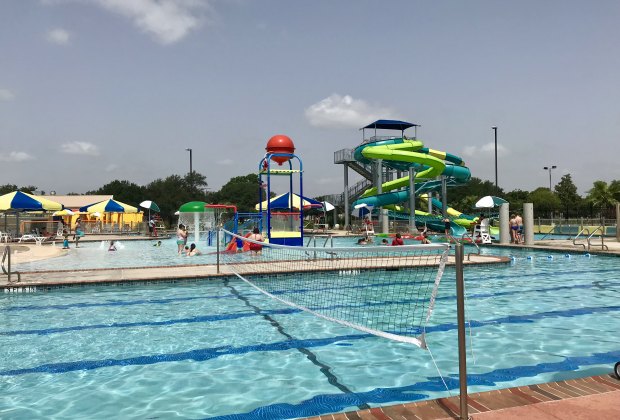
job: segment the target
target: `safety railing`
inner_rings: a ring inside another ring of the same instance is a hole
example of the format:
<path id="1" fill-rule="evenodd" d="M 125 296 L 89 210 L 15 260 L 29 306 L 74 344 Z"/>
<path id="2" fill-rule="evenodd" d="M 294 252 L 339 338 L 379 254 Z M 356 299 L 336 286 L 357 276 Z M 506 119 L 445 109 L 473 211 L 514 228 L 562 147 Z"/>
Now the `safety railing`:
<path id="1" fill-rule="evenodd" d="M 547 236 L 555 233 L 556 228 L 561 228 L 561 225 L 554 225 L 549 231 L 542 236 L 539 240 L 544 240 Z"/>
<path id="2" fill-rule="evenodd" d="M 481 251 L 479 246 L 475 241 L 469 234 L 470 233 L 466 232 L 462 234 L 461 239 L 461 243 L 462 243 L 467 239 L 476 247 L 477 251 L 476 255 L 480 255 Z M 470 256 L 475 253 L 471 252 L 467 254 L 467 260 L 470 261 Z"/>
<path id="3" fill-rule="evenodd" d="M 325 240 L 322 246 L 322 247 L 326 248 L 328 243 L 331 245 L 329 247 L 333 248 L 334 247 L 333 242 L 333 235 L 329 234 L 327 235 L 316 235 L 310 236 L 308 241 L 306 245 L 306 247 L 317 247 L 317 238 L 325 238 Z"/>
<path id="4" fill-rule="evenodd" d="M 1 263 L 0 262 L 1 268 L 3 273 L 7 275 L 8 279 L 7 279 L 9 283 L 12 283 L 12 274 L 17 274 L 17 282 L 21 282 L 21 274 L 18 272 L 11 272 L 11 249 L 8 245 L 4 247 L 4 250 Z"/>
<path id="5" fill-rule="evenodd" d="M 587 246 L 588 252 L 592 246 L 596 246 L 596 247 L 600 246 L 602 250 L 609 250 L 608 246 L 604 243 L 604 237 L 605 227 L 601 225 L 594 229 L 593 231 L 587 238 L 588 248 Z M 597 232 L 600 232 L 600 235 L 599 235 L 601 243 L 599 244 L 594 244 L 592 243 L 592 239 Z"/>

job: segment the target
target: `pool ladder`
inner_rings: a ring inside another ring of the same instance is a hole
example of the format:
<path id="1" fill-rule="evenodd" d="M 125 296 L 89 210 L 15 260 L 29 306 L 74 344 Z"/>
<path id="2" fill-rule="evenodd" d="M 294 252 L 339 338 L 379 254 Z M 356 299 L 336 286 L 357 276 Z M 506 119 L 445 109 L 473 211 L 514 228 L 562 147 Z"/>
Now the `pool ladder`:
<path id="1" fill-rule="evenodd" d="M 470 233 L 466 232 L 461 236 L 461 243 L 463 243 L 465 239 L 469 239 L 472 244 L 477 248 L 477 253 L 471 252 L 467 254 L 467 260 L 470 261 L 470 256 L 473 254 L 480 255 L 481 251 L 479 246 L 475 241 L 469 234 Z"/>
<path id="2" fill-rule="evenodd" d="M 594 229 L 591 234 L 588 228 L 583 228 L 576 236 L 573 240 L 573 245 L 578 246 L 580 245 L 584 247 L 585 250 L 589 251 L 592 246 L 598 247 L 600 246 L 602 250 L 609 250 L 608 246 L 604 242 L 604 227 L 602 225 Z M 600 232 L 600 244 L 591 242 L 596 232 Z M 577 242 L 578 238 L 583 235 L 585 238 L 585 242 Z"/>
<path id="3" fill-rule="evenodd" d="M 11 278 L 12 274 L 17 274 L 17 282 L 21 282 L 21 275 L 18 271 L 11 272 L 11 250 L 9 245 L 4 247 L 4 249 L 1 264 L 2 272 L 7 275 L 8 279 L 8 283 L 12 283 Z M 6 262 L 6 267 L 5 265 Z"/>

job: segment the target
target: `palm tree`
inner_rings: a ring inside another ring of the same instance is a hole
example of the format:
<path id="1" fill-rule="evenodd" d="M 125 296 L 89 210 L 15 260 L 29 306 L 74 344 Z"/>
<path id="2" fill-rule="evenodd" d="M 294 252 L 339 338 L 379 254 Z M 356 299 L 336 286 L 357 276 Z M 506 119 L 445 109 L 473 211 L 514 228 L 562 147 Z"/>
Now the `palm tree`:
<path id="1" fill-rule="evenodd" d="M 618 193 L 617 189 L 620 184 L 614 181 L 610 186 L 604 181 L 594 181 L 593 188 L 589 190 L 586 199 L 589 202 L 594 206 L 599 208 L 601 212 L 600 216 L 602 217 L 606 210 L 607 210 L 618 202 L 615 197 Z"/>

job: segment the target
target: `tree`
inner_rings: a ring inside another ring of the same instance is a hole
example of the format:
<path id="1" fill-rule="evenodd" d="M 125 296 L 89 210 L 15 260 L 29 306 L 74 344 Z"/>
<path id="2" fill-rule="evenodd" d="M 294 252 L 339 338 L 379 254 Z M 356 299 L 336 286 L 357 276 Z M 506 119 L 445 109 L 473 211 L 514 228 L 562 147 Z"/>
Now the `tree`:
<path id="1" fill-rule="evenodd" d="M 169 176 L 164 179 L 157 179 L 148 184 L 144 189 L 144 199 L 149 199 L 157 203 L 161 211 L 160 216 L 171 226 L 175 220 L 175 213 L 182 204 L 192 201 L 206 201 L 207 195 L 205 191 L 199 187 L 206 187 L 206 177 L 194 171 L 192 179 L 189 175 L 182 177 L 178 175 L 173 175 Z"/>
<path id="2" fill-rule="evenodd" d="M 533 205 L 534 210 L 534 214 L 540 215 L 544 215 L 547 217 L 552 217 L 553 212 L 559 208 L 561 204 L 559 199 L 556 194 L 551 191 L 547 188 L 543 187 L 540 187 L 530 193 L 527 200 L 534 204 Z"/>
<path id="3" fill-rule="evenodd" d="M 239 212 L 255 212 L 255 206 L 259 200 L 259 179 L 257 174 L 249 174 L 245 176 L 235 177 L 229 180 L 218 192 L 214 193 L 212 197 L 215 203 L 224 204 L 235 204 Z M 261 192 L 261 198 L 265 201 L 265 193 Z"/>
<path id="4" fill-rule="evenodd" d="M 513 211 L 521 211 L 523 208 L 523 204 L 528 201 L 530 194 L 529 192 L 518 189 L 508 192 L 503 198 L 509 202 L 509 208 Z"/>
<path id="5" fill-rule="evenodd" d="M 503 196 L 504 194 L 501 188 L 497 189 L 491 181 L 484 181 L 473 176 L 467 183 L 453 188 L 448 188 L 448 205 L 466 213 L 473 211 L 474 209 L 475 202 L 483 196 L 490 195 Z"/>
<path id="6" fill-rule="evenodd" d="M 99 195 L 113 195 L 114 199 L 131 205 L 138 206 L 139 202 L 143 199 L 145 190 L 144 187 L 138 185 L 132 182 L 125 180 L 115 180 L 94 191 L 87 192 L 86 194 Z"/>
<path id="7" fill-rule="evenodd" d="M 577 215 L 583 200 L 577 192 L 577 188 L 573 182 L 570 173 L 562 176 L 560 182 L 556 185 L 554 189 L 560 202 L 561 207 L 564 211 L 564 217 L 568 219 L 572 209 L 575 216 Z"/>
<path id="8" fill-rule="evenodd" d="M 619 188 L 620 184 L 618 181 L 612 181 L 612 183 L 608 185 L 605 181 L 594 181 L 593 188 L 589 190 L 586 199 L 589 203 L 600 211 L 600 216 L 603 217 L 607 216 L 611 209 L 618 201 L 615 197 L 620 194 Z"/>
<path id="9" fill-rule="evenodd" d="M 13 184 L 3 184 L 5 185 L 0 185 L 0 195 L 2 195 L 16 191 L 21 191 L 27 193 L 32 194 L 37 190 L 37 186 L 28 186 L 18 187 L 17 185 Z"/>

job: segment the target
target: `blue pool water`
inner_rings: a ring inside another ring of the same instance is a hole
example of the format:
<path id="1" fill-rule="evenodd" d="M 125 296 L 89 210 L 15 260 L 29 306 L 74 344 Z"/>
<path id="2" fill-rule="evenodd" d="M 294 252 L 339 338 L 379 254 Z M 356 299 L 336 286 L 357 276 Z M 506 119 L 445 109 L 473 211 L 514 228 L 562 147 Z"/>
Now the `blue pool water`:
<path id="1" fill-rule="evenodd" d="M 0 295 L 0 333 L 4 357 L 0 358 L 0 419 L 196 418 L 248 419 L 301 417 L 448 395 L 426 350 L 370 336 L 279 304 L 238 280 L 221 279 L 173 284 L 106 286 L 52 290 L 46 293 Z M 466 267 L 467 316 L 471 323 L 471 347 L 468 352 L 469 392 L 473 392 L 606 373 L 620 357 L 619 331 L 620 258 L 614 257 L 553 254 L 524 250 L 484 248 L 483 252 L 516 257 L 511 264 Z M 455 307 L 454 269 L 446 269 L 426 339 L 452 394 L 458 394 L 457 337 Z"/>

